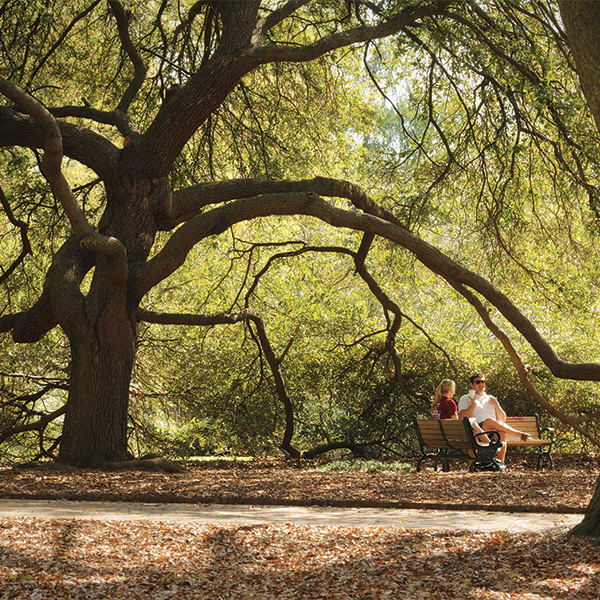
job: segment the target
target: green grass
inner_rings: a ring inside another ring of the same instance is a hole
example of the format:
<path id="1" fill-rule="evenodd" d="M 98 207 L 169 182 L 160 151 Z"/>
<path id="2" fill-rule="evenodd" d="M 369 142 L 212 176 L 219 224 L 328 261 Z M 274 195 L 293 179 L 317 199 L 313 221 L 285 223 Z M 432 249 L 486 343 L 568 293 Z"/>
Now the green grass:
<path id="1" fill-rule="evenodd" d="M 406 473 L 411 471 L 415 468 L 409 464 L 400 462 L 385 462 L 373 460 L 335 460 L 319 466 L 317 470 L 346 471 L 369 472 L 386 472 Z"/>

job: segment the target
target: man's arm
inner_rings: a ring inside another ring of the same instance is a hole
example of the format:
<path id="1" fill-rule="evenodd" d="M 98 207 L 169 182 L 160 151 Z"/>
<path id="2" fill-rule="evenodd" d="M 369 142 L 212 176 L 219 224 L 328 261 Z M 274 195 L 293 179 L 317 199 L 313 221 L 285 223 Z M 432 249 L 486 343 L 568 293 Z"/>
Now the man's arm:
<path id="1" fill-rule="evenodd" d="M 464 396 L 459 402 L 459 418 L 467 417 L 471 418 L 477 406 L 476 399 L 471 400 L 468 396 Z"/>

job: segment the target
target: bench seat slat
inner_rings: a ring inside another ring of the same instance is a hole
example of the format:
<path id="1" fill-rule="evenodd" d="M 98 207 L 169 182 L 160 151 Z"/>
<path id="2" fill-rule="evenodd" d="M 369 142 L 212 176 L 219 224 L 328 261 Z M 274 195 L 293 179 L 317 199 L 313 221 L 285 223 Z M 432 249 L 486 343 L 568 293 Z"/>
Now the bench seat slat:
<path id="1" fill-rule="evenodd" d="M 507 437 L 506 442 L 509 447 L 547 446 L 548 446 L 553 442 L 550 440 L 543 440 L 539 439 L 531 438 L 526 441 L 523 441 L 517 438 L 512 437 Z"/>

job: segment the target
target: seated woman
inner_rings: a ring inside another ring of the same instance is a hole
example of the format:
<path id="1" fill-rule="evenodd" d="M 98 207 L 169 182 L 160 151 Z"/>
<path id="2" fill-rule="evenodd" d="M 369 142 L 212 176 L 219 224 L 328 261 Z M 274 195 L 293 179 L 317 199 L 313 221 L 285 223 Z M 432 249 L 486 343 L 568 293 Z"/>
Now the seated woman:
<path id="1" fill-rule="evenodd" d="M 458 419 L 458 411 L 456 403 L 453 399 L 456 388 L 455 382 L 449 379 L 444 379 L 437 387 L 432 405 L 431 414 L 433 419 Z"/>

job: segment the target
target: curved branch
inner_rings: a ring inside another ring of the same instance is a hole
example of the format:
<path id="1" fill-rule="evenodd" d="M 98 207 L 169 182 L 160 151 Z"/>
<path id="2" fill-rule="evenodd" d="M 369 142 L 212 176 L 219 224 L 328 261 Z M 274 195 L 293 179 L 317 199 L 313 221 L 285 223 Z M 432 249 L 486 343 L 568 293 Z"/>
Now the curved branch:
<path id="1" fill-rule="evenodd" d="M 309 0 L 289 0 L 284 5 L 273 11 L 259 23 L 258 31 L 260 32 L 259 37 L 254 40 L 255 43 L 263 39 L 268 31 L 280 23 L 295 12 L 297 10 L 311 1 Z"/>
<path id="2" fill-rule="evenodd" d="M 66 411 L 66 404 L 64 406 L 44 416 L 37 421 L 32 423 L 9 427 L 1 431 L 0 432 L 0 443 L 4 441 L 13 435 L 29 431 L 41 431 L 51 422 L 63 415 Z"/>
<path id="3" fill-rule="evenodd" d="M 434 341 L 424 328 L 419 325 L 402 311 L 396 302 L 395 302 L 388 296 L 368 270 L 364 263 L 368 249 L 363 246 L 369 245 L 373 234 L 367 233 L 363 239 L 359 253 L 354 256 L 356 269 L 358 273 L 385 310 L 389 310 L 394 316 L 393 322 L 389 328 L 386 343 L 386 348 L 391 356 L 395 367 L 396 382 L 401 383 L 402 372 L 401 368 L 400 359 L 397 353 L 395 343 L 395 337 L 400 327 L 401 321 L 404 318 L 428 340 L 430 344 L 442 352 L 451 367 L 456 371 L 451 358 L 445 348 Z"/>
<path id="4" fill-rule="evenodd" d="M 49 109 L 52 115 L 58 118 L 71 117 L 86 119 L 92 120 L 99 123 L 115 126 L 122 135 L 126 138 L 134 139 L 140 135 L 132 122 L 126 114 L 117 110 L 111 111 L 105 111 L 93 108 L 89 106 L 63 106 Z"/>
<path id="5" fill-rule="evenodd" d="M 129 16 L 126 12 L 122 4 L 117 0 L 108 0 L 109 5 L 115 17 L 119 35 L 123 48 L 129 57 L 134 67 L 134 76 L 116 108 L 116 112 L 126 113 L 140 88 L 145 80 L 147 69 L 140 55 L 132 42 L 129 32 Z"/>
<path id="6" fill-rule="evenodd" d="M 395 223 L 401 224 L 393 214 L 383 209 L 372 200 L 366 194 L 359 186 L 347 181 L 322 177 L 316 177 L 312 179 L 296 181 L 286 180 L 241 179 L 199 184 L 173 192 L 173 221 L 172 226 L 185 222 L 201 214 L 202 210 L 208 206 L 222 203 L 237 199 L 249 198 L 265 194 L 305 192 L 313 192 L 324 196 L 339 197 L 349 199 L 359 209 Z"/>
<path id="7" fill-rule="evenodd" d="M 24 343 L 35 342 L 60 323 L 65 325 L 67 330 L 85 317 L 85 307 L 79 286 L 85 275 L 94 264 L 94 256 L 81 250 L 77 239 L 73 236 L 63 244 L 55 256 L 49 269 L 41 296 L 28 310 L 13 314 L 4 315 L 0 317 L 0 332 L 11 332 L 14 341 Z"/>
<path id="8" fill-rule="evenodd" d="M 251 321 L 255 324 L 259 345 L 269 365 L 275 383 L 276 395 L 284 407 L 286 428 L 280 446 L 285 453 L 294 458 L 300 457 L 300 452 L 291 445 L 294 432 L 294 412 L 293 403 L 287 392 L 284 378 L 280 368 L 281 359 L 277 358 L 268 337 L 262 318 L 251 310 L 245 310 L 240 313 L 230 314 L 208 315 L 179 314 L 169 313 L 159 313 L 138 309 L 137 314 L 139 319 L 148 322 L 166 324 L 191 325 L 204 326 L 222 324 L 232 324 L 244 321 Z"/>
<path id="9" fill-rule="evenodd" d="M 38 301 L 30 308 L 26 311 L 12 314 L 8 314 L 0 316 L 0 332 L 12 332 L 12 337 L 15 342 L 25 343 L 38 341 L 44 335 L 59 323 L 51 307 L 49 294 L 45 291 Z"/>
<path id="10" fill-rule="evenodd" d="M 222 30 L 218 46 L 212 55 L 172 98 L 163 103 L 155 119 L 135 145 L 130 148 L 129 160 L 133 168 L 146 176 L 155 178 L 166 177 L 184 146 L 202 124 L 206 122 L 243 78 L 257 66 L 256 61 L 247 52 L 256 23 L 260 0 L 222 1 L 212 4 L 219 12 L 222 18 Z"/>
<path id="11" fill-rule="evenodd" d="M 212 326 L 222 324 L 234 324 L 247 321 L 250 317 L 251 311 L 243 311 L 239 313 L 208 315 L 173 313 L 161 313 L 138 308 L 136 313 L 139 321 L 157 324 L 174 325 L 203 326 Z"/>
<path id="12" fill-rule="evenodd" d="M 19 255 L 11 264 L 7 269 L 2 269 L 2 273 L 0 276 L 0 284 L 2 284 L 25 258 L 27 255 L 32 254 L 32 248 L 27 234 L 28 228 L 28 224 L 15 217 L 11 207 L 4 193 L 2 186 L 0 184 L 0 203 L 5 212 L 10 223 L 11 223 L 20 230 L 22 246 L 22 249 Z"/>
<path id="13" fill-rule="evenodd" d="M 147 69 L 140 55 L 132 42 L 129 32 L 129 24 L 130 16 L 118 0 L 107 0 L 117 23 L 117 27 L 122 46 L 129 57 L 134 67 L 134 76 L 114 111 L 106 111 L 95 109 L 87 105 L 81 106 L 66 106 L 50 108 L 50 112 L 56 117 L 75 117 L 93 120 L 97 122 L 116 126 L 122 135 L 131 139 L 135 138 L 140 135 L 126 113 L 140 88 L 145 80 Z M 49 56 L 59 44 L 76 22 L 92 10 L 101 0 L 97 0 L 85 11 L 76 17 L 71 24 L 52 48 L 42 62 Z M 40 68 L 39 64 L 34 73 Z"/>
<path id="14" fill-rule="evenodd" d="M 538 403 L 541 407 L 564 423 L 571 426 L 598 447 L 600 447 L 600 439 L 593 436 L 580 426 L 582 420 L 575 417 L 570 417 L 563 412 L 556 408 L 543 397 L 538 391 L 529 378 L 528 370 L 521 358 L 508 337 L 492 320 L 488 311 L 474 294 L 462 286 L 453 286 L 476 310 L 483 322 L 502 344 L 513 363 L 519 376 L 520 381 L 531 395 Z"/>
<path id="15" fill-rule="evenodd" d="M 260 46 L 260 36 L 256 36 L 257 15 L 260 3 L 255 0 L 240 2 L 222 2 L 217 4 L 221 9 L 223 32 L 219 45 L 210 59 L 181 88 L 170 101 L 164 103 L 153 122 L 131 151 L 131 164 L 150 177 L 166 176 L 184 145 L 246 75 L 262 64 L 279 61 L 300 62 L 310 61 L 338 48 L 388 36 L 424 18 L 440 14 L 447 6 L 459 0 L 432 0 L 428 3 L 406 8 L 385 22 L 372 26 L 364 26 L 326 36 L 316 43 L 300 47 L 270 45 Z"/>
<path id="16" fill-rule="evenodd" d="M 108 140 L 93 132 L 69 123 L 58 123 L 62 137 L 64 154 L 89 167 L 103 180 L 109 180 L 119 156 L 119 149 Z M 44 148 L 44 138 L 42 129 L 38 123 L 30 117 L 14 110 L 0 106 L 0 146 L 21 146 L 31 148 Z"/>
<path id="17" fill-rule="evenodd" d="M 511 300 L 486 279 L 462 266 L 431 245 L 397 224 L 374 215 L 354 212 L 331 206 L 315 194 L 309 193 L 270 194 L 236 201 L 214 209 L 193 219 L 179 228 L 156 256 L 138 269 L 133 287 L 134 296 L 141 298 L 147 291 L 182 265 L 189 251 L 201 240 L 211 235 L 218 235 L 235 223 L 264 216 L 302 214 L 319 218 L 333 226 L 354 229 L 381 236 L 400 245 L 409 251 L 430 270 L 446 280 L 452 285 L 463 284 L 479 292 L 524 336 L 555 376 L 562 378 L 578 380 L 600 380 L 600 363 L 573 363 L 562 360 L 526 316 L 522 314 Z M 358 207 L 365 206 L 375 212 L 374 203 L 364 193 L 351 196 L 351 201 Z M 345 182 L 340 182 L 336 193 L 330 196 L 346 197 L 349 190 Z M 333 192 L 335 185 L 333 180 L 327 180 Z"/>
<path id="18" fill-rule="evenodd" d="M 329 35 L 312 44 L 297 47 L 274 45 L 259 47 L 250 51 L 250 56 L 260 64 L 265 64 L 273 62 L 306 62 L 316 59 L 333 50 L 364 42 L 389 36 L 416 22 L 428 17 L 439 15 L 456 0 L 433 0 L 429 3 L 405 8 L 385 22 L 372 26 L 362 26 L 350 30 Z"/>
<path id="19" fill-rule="evenodd" d="M 63 147 L 61 131 L 54 117 L 43 105 L 10 82 L 0 77 L 0 92 L 15 102 L 35 119 L 41 128 L 44 142 L 44 155 L 39 168 L 49 183 L 56 198 L 62 206 L 74 232 L 83 249 L 110 257 L 113 262 L 113 267 L 126 268 L 126 252 L 124 246 L 117 239 L 101 235 L 88 223 L 84 211 L 79 205 L 62 171 Z"/>
<path id="20" fill-rule="evenodd" d="M 398 384 L 402 384 L 402 373 L 401 362 L 395 347 L 395 337 L 400 327 L 402 319 L 406 319 L 409 323 L 427 339 L 430 344 L 442 352 L 451 367 L 456 371 L 452 360 L 445 348 L 436 343 L 424 328 L 403 312 L 396 302 L 389 297 L 368 270 L 364 262 L 375 235 L 367 232 L 363 237 L 358 252 L 337 246 L 305 246 L 296 250 L 275 254 L 270 256 L 264 267 L 257 273 L 245 296 L 245 306 L 249 306 L 249 299 L 258 285 L 260 279 L 268 270 L 273 262 L 279 259 L 297 256 L 311 252 L 346 254 L 354 260 L 356 271 L 382 306 L 388 323 L 387 328 L 386 350 L 391 356 L 395 369 L 395 379 Z M 391 324 L 387 314 L 388 310 L 395 316 Z M 287 346 L 291 346 L 294 340 L 293 336 Z"/>

